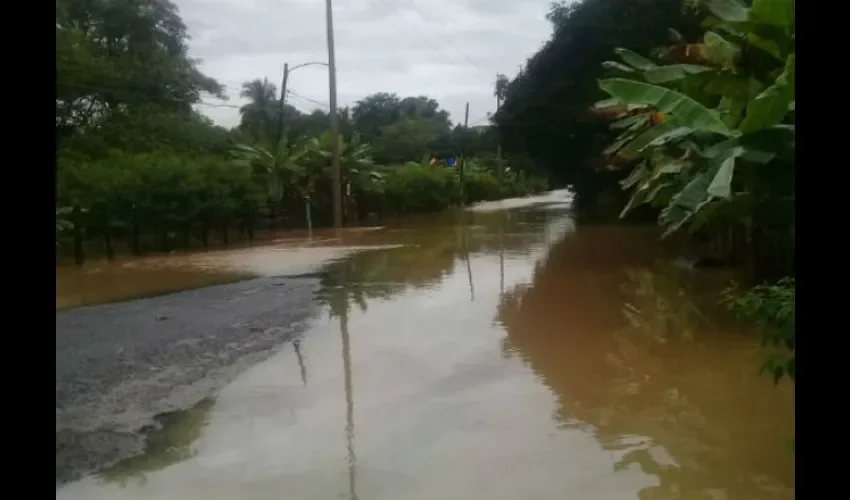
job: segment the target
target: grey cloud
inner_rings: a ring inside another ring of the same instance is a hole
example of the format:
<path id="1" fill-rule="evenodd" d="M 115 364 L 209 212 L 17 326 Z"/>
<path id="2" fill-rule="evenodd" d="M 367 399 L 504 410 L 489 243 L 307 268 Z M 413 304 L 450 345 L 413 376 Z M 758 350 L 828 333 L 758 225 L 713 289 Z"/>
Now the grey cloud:
<path id="1" fill-rule="evenodd" d="M 462 121 L 465 102 L 470 101 L 470 120 L 477 119 L 494 110 L 492 87 L 496 72 L 514 76 L 518 68 L 549 36 L 550 28 L 544 17 L 550 0 L 335 0 L 334 11 L 340 105 L 349 105 L 371 93 L 384 91 L 407 95 L 426 94 L 438 100 L 456 122 Z M 309 61 L 323 61 L 327 59 L 323 0 L 175 0 L 191 33 L 190 55 L 204 59 L 203 71 L 228 85 L 232 99 L 229 104 L 239 105 L 238 88 L 242 81 L 266 77 L 279 82 L 282 63 L 298 64 Z M 293 73 L 290 83 L 292 90 L 311 99 L 327 103 L 327 70 L 314 67 Z M 231 108 L 209 108 L 209 115 L 223 125 L 234 125 L 239 121 L 238 110 Z M 292 101 L 296 105 L 308 109 L 314 105 Z"/>

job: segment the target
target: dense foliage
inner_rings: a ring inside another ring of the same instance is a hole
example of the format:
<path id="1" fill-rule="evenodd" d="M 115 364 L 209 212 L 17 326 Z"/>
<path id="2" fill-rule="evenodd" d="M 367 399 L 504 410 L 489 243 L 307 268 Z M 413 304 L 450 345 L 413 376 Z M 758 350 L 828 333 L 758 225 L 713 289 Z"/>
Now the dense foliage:
<path id="1" fill-rule="evenodd" d="M 605 95 L 598 89 L 597 80 L 604 73 L 600 63 L 609 58 L 615 47 L 628 47 L 637 52 L 646 52 L 665 42 L 668 27 L 677 29 L 686 37 L 698 36 L 699 26 L 696 16 L 683 8 L 680 0 L 581 0 L 553 4 L 548 17 L 553 27 L 552 38 L 527 63 L 521 72 L 505 88 L 503 101 L 495 117 L 505 153 L 509 158 L 523 153 L 545 170 L 551 179 L 561 185 L 570 183 L 576 192 L 576 208 L 583 213 L 597 209 L 597 202 L 601 200 L 603 205 L 623 204 L 617 185 L 622 173 L 596 169 L 601 165 L 599 152 L 609 143 L 612 136 L 606 125 L 587 113 L 587 107 Z"/>
<path id="2" fill-rule="evenodd" d="M 317 109 L 307 115 L 280 100 L 276 86 L 266 80 L 245 81 L 240 94 L 249 101 L 240 109 L 241 123 L 231 131 L 215 125 L 195 109 L 205 96 L 224 98 L 222 86 L 198 70 L 198 62 L 188 58 L 187 31 L 176 6 L 170 0 L 57 0 L 56 8 L 57 89 L 56 102 L 57 152 L 57 244 L 62 251 L 72 250 L 80 264 L 88 253 L 102 253 L 110 258 L 121 252 L 168 251 L 212 242 L 227 243 L 235 237 L 251 239 L 258 230 L 309 227 L 330 222 L 330 141 L 328 112 Z M 497 142 L 493 127 L 452 127 L 448 114 L 430 97 L 402 97 L 389 93 L 380 93 L 363 98 L 350 109 L 340 109 L 340 144 L 345 220 L 355 225 L 361 217 L 441 210 L 460 203 L 524 194 L 545 188 L 531 162 L 520 156 L 496 160 Z M 464 170 L 447 164 L 466 156 Z"/>
<path id="3" fill-rule="evenodd" d="M 622 61 L 605 63 L 620 76 L 601 80 L 599 86 L 612 97 L 596 105 L 596 113 L 618 120 L 611 126 L 621 132 L 605 152 L 614 168 L 623 167 L 630 172 L 622 187 L 632 196 L 624 212 L 639 204 L 652 204 L 660 208 L 659 223 L 667 228 L 666 234 L 685 229 L 704 233 L 712 242 L 715 254 L 728 261 L 742 260 L 754 281 L 794 275 L 795 223 L 795 43 L 794 0 L 753 0 L 750 5 L 738 0 L 711 0 L 697 4 L 707 28 L 700 42 L 690 43 L 676 33 L 674 43 L 655 52 L 655 61 L 624 48 L 616 50 Z M 791 356 L 770 358 L 765 366 L 778 379 L 786 373 L 794 380 L 794 311 L 795 287 L 793 279 L 782 279 L 775 285 L 763 285 L 726 298 L 733 310 L 761 327 L 766 342 L 786 347 Z"/>

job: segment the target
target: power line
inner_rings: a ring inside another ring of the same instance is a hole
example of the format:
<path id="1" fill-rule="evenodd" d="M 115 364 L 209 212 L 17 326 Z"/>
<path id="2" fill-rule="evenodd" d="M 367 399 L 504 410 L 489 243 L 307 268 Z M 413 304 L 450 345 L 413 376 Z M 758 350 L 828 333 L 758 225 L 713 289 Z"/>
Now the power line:
<path id="1" fill-rule="evenodd" d="M 488 71 L 483 68 L 477 63 L 468 57 L 465 52 L 461 51 L 453 42 L 450 38 L 446 37 L 441 39 L 453 48 L 456 53 L 457 53 L 471 65 L 482 71 Z M 412 0 L 407 0 L 406 4 L 417 16 L 424 24 L 432 24 L 427 20 L 425 15 L 419 10 L 417 4 Z"/>
<path id="2" fill-rule="evenodd" d="M 240 110 L 242 106 L 230 104 L 220 103 L 213 103 L 202 101 L 194 104 L 210 107 L 217 108 L 228 108 Z"/>
<path id="3" fill-rule="evenodd" d="M 323 107 L 330 110 L 330 105 L 327 103 L 312 99 L 301 95 L 291 90 L 287 90 L 287 94 L 291 96 Z"/>

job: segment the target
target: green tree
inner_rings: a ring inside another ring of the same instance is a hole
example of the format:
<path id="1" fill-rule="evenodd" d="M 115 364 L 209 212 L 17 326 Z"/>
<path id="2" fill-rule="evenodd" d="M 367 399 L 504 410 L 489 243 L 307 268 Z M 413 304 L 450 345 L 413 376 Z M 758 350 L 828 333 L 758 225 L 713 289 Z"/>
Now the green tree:
<path id="1" fill-rule="evenodd" d="M 570 183 L 576 192 L 576 208 L 581 214 L 593 211 L 603 193 L 622 197 L 616 183 L 622 178 L 620 173 L 600 169 L 599 153 L 610 141 L 612 134 L 606 127 L 588 116 L 587 107 L 602 97 L 596 81 L 602 74 L 600 63 L 617 47 L 626 46 L 638 52 L 646 52 L 664 43 L 668 27 L 676 29 L 688 38 L 700 32 L 697 17 L 683 7 L 681 0 L 581 0 L 577 2 L 553 4 L 548 17 L 553 27 L 552 38 L 529 59 L 523 70 L 509 83 L 503 102 L 494 118 L 506 157 L 526 156 L 536 165 L 545 170 L 553 181 L 561 185 Z"/>
<path id="2" fill-rule="evenodd" d="M 136 0 L 121 2 L 102 0 L 57 0 L 56 8 L 57 78 L 56 111 L 57 131 L 62 134 L 84 127 L 90 127 L 107 119 L 115 110 L 127 110 L 142 105 L 155 105 L 171 110 L 191 111 L 191 105 L 200 101 L 202 92 L 222 96 L 222 86 L 198 70 L 197 61 L 187 58 L 187 30 L 174 3 L 168 0 Z"/>

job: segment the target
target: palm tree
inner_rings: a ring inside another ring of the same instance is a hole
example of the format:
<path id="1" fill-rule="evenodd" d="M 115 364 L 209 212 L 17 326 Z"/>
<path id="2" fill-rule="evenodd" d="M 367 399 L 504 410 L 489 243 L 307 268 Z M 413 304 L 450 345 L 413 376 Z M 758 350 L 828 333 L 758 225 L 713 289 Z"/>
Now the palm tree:
<path id="1" fill-rule="evenodd" d="M 353 217 L 355 225 L 357 221 L 357 208 L 355 194 L 355 188 L 360 186 L 369 181 L 381 180 L 384 176 L 375 170 L 375 164 L 371 155 L 371 145 L 361 142 L 359 136 L 355 134 L 350 141 L 346 141 L 341 135 L 338 136 L 339 144 L 338 148 L 339 152 L 342 184 L 345 188 L 343 195 L 345 202 L 346 212 Z M 334 136 L 328 131 L 313 141 L 313 147 L 323 158 L 331 158 L 331 147 Z"/>
<path id="2" fill-rule="evenodd" d="M 494 95 L 497 101 L 497 113 L 506 97 L 510 81 L 506 75 L 499 73 L 496 77 L 494 88 Z M 501 141 L 499 140 L 497 144 L 497 152 L 498 174 L 501 179 L 502 171 L 501 159 L 502 157 Z"/>
<path id="3" fill-rule="evenodd" d="M 510 81 L 506 75 L 499 73 L 496 77 L 494 88 L 494 95 L 497 101 L 497 110 L 500 108 L 506 96 Z"/>
<path id="4" fill-rule="evenodd" d="M 276 86 L 266 78 L 262 80 L 258 79 L 243 83 L 240 96 L 251 101 L 240 108 L 242 119 L 241 127 L 256 138 L 266 138 L 270 137 L 275 109 L 277 90 Z"/>

